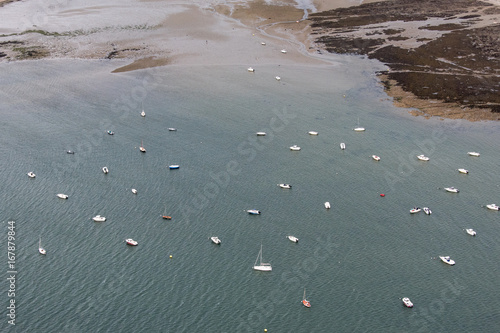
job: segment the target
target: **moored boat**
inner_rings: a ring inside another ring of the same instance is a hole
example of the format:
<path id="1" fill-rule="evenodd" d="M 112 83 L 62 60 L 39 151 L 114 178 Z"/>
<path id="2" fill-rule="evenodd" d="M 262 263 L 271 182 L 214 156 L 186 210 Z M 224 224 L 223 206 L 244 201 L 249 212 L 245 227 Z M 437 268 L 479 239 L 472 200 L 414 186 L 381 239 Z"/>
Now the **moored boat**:
<path id="1" fill-rule="evenodd" d="M 449 265 L 455 265 L 455 261 L 453 260 L 448 256 L 439 256 L 440 259 L 445 263 Z"/>
<path id="2" fill-rule="evenodd" d="M 91 219 L 96 222 L 102 222 L 106 221 L 106 217 L 98 215 L 95 216 Z"/>
<path id="3" fill-rule="evenodd" d="M 253 268 L 254 270 L 261 271 L 272 271 L 272 267 L 270 263 L 263 263 L 262 254 L 262 244 L 261 247 Z"/>
<path id="4" fill-rule="evenodd" d="M 459 173 L 467 174 L 470 172 L 466 169 L 460 168 L 458 169 Z"/>
<path id="5" fill-rule="evenodd" d="M 168 131 L 177 131 L 177 129 L 175 128 L 168 128 Z"/>
<path id="6" fill-rule="evenodd" d="M 256 132 L 256 135 L 259 136 L 266 136 L 266 132 L 261 132 L 263 131 L 259 132 Z"/>
<path id="7" fill-rule="evenodd" d="M 476 152 L 468 152 L 469 157 L 470 156 L 479 157 L 480 155 L 480 153 Z"/>
<path id="8" fill-rule="evenodd" d="M 297 237 L 290 235 L 286 236 L 286 238 L 287 238 L 291 241 L 295 243 L 298 243 L 299 239 Z"/>
<path id="9" fill-rule="evenodd" d="M 144 148 L 143 143 L 141 139 L 141 146 L 139 148 L 140 152 L 145 153 L 146 151 L 145 146 Z"/>
<path id="10" fill-rule="evenodd" d="M 261 213 L 261 211 L 255 209 L 252 209 L 245 211 L 251 215 L 260 215 Z"/>
<path id="11" fill-rule="evenodd" d="M 341 144 L 340 142 L 340 146 L 341 150 L 345 150 L 346 149 L 346 145 L 343 141 Z"/>
<path id="12" fill-rule="evenodd" d="M 61 198 L 62 199 L 68 199 L 68 195 L 60 193 L 56 195 L 58 196 L 57 197 Z"/>
<path id="13" fill-rule="evenodd" d="M 38 250 L 40 254 L 44 255 L 46 254 L 46 250 L 41 246 L 41 236 L 39 239 L 39 248 Z"/>
<path id="14" fill-rule="evenodd" d="M 69 150 L 65 153 L 69 154 L 73 154 L 76 152 Z"/>
<path id="15" fill-rule="evenodd" d="M 476 231 L 472 230 L 474 229 L 468 228 L 470 229 L 466 229 L 466 231 L 469 235 L 474 236 L 476 235 Z"/>
<path id="16" fill-rule="evenodd" d="M 37 177 L 36 176 L 34 172 L 29 172 L 27 173 L 28 177 L 33 178 Z"/>
<path id="17" fill-rule="evenodd" d="M 102 168 L 103 173 L 107 174 L 109 171 L 109 170 L 106 166 Z"/>
<path id="18" fill-rule="evenodd" d="M 170 216 L 166 215 L 162 215 L 162 218 L 167 220 L 171 220 L 173 218 Z"/>
<path id="19" fill-rule="evenodd" d="M 295 145 L 294 145 L 290 147 L 290 150 L 295 151 L 300 151 L 301 149 L 299 146 Z"/>
<path id="20" fill-rule="evenodd" d="M 316 131 L 309 131 L 308 134 L 313 136 L 317 136 L 319 133 Z"/>
<path id="21" fill-rule="evenodd" d="M 127 245 L 136 246 L 138 245 L 138 242 L 130 238 L 128 239 L 125 240 L 125 241 Z"/>
<path id="22" fill-rule="evenodd" d="M 137 194 L 138 192 L 136 189 L 132 188 L 131 190 L 133 194 Z"/>
<path id="23" fill-rule="evenodd" d="M 292 185 L 283 183 L 281 184 L 277 184 L 278 186 L 284 189 L 291 189 L 292 187 Z"/>
<path id="24" fill-rule="evenodd" d="M 247 72 L 254 72 L 255 71 L 254 68 L 250 67 L 249 66 L 247 70 L 249 71 Z"/>
<path id="25" fill-rule="evenodd" d="M 422 154 L 423 155 L 418 155 L 417 158 L 422 161 L 429 161 L 430 159 L 430 158 Z"/>
<path id="26" fill-rule="evenodd" d="M 181 167 L 179 165 L 171 164 L 173 165 L 169 165 L 169 169 L 178 169 Z"/>
<path id="27" fill-rule="evenodd" d="M 275 76 L 275 79 L 278 81 L 282 80 L 281 79 L 281 77 L 279 76 Z"/>
<path id="28" fill-rule="evenodd" d="M 415 207 L 411 209 L 410 212 L 412 214 L 417 213 L 421 211 L 421 208 L 417 207 Z"/>
<path id="29" fill-rule="evenodd" d="M 106 132 L 110 135 L 114 135 L 114 132 L 110 130 L 109 130 Z"/>
<path id="30" fill-rule="evenodd" d="M 426 207 L 423 207 L 423 209 L 424 213 L 428 215 L 432 214 L 432 210 L 431 212 L 430 208 Z"/>
<path id="31" fill-rule="evenodd" d="M 215 244 L 219 245 L 221 244 L 221 240 L 216 236 L 212 236 L 214 237 L 210 237 L 211 241 Z"/>
<path id="32" fill-rule="evenodd" d="M 491 210 L 496 210 L 496 211 L 500 210 L 500 207 L 498 205 L 494 204 L 490 204 L 486 205 L 487 208 Z"/>
<path id="33" fill-rule="evenodd" d="M 413 307 L 413 303 L 411 301 L 408 297 L 406 297 L 402 298 L 402 299 L 404 306 L 408 307 L 406 308 L 411 308 Z"/>
<path id="34" fill-rule="evenodd" d="M 448 187 L 444 188 L 447 192 L 456 193 L 460 192 L 459 191 L 457 188 L 451 187 Z"/>
<path id="35" fill-rule="evenodd" d="M 376 155 L 372 155 L 372 158 L 376 161 L 380 161 L 381 158 L 380 157 Z"/>
<path id="36" fill-rule="evenodd" d="M 310 302 L 306 299 L 306 291 L 304 287 L 304 293 L 302 301 L 302 303 L 305 307 L 310 308 L 311 306 Z"/>
<path id="37" fill-rule="evenodd" d="M 287 53 L 286 49 L 282 49 L 281 52 L 281 53 L 286 54 Z"/>
<path id="38" fill-rule="evenodd" d="M 324 205 L 326 209 L 330 209 L 331 208 L 330 201 L 329 203 L 328 201 L 324 203 Z"/>

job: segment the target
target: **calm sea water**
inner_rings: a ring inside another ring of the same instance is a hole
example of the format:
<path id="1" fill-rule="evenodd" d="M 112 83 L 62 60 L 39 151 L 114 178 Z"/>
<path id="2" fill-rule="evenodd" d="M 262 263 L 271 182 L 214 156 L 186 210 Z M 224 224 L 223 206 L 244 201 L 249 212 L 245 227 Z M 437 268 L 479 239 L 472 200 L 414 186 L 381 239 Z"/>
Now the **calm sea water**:
<path id="1" fill-rule="evenodd" d="M 500 215 L 483 207 L 490 203 L 500 204 L 499 154 L 499 123 L 413 118 L 406 110 L 393 108 L 373 74 L 380 65 L 357 58 L 338 57 L 334 66 L 263 66 L 248 74 L 245 66 L 188 67 L 174 66 L 112 75 L 117 62 L 51 60 L 0 64 L 0 80 L 2 199 L 2 244 L 6 243 L 8 221 L 16 221 L 17 325 L 10 328 L 4 315 L 0 326 L 18 332 L 230 332 L 382 332 L 496 332 L 500 331 L 499 264 Z M 264 260 L 272 264 L 273 272 L 264 273 L 251 270 L 262 243 Z M 413 206 L 429 206 L 434 214 L 408 214 Z M 451 268 L 435 258 L 447 254 L 458 263 Z M 412 309 L 403 308 L 401 297 L 410 297 L 416 306 Z M 300 304 L 305 289 L 313 308 L 307 309 Z M 108 217 L 106 222 L 96 224 L 90 218 L 98 214 Z M 127 237 L 139 241 L 138 247 L 129 247 L 123 242 Z M 216 235 L 223 241 L 221 246 L 212 245 L 208 237 Z M 443 191 L 447 185 L 461 189 L 457 195 Z M 39 236 L 48 255 L 37 254 Z M 245 209 L 260 209 L 261 216 L 246 215 Z M 292 183 L 292 190 L 279 189 L 277 183 Z M 301 240 L 295 245 L 284 236 L 293 234 Z M 429 163 L 416 160 L 419 153 L 430 157 Z M 475 228 L 477 237 L 466 235 L 465 228 Z M 293 143 L 303 147 L 298 153 L 288 149 Z M 481 152 L 479 159 L 467 155 L 468 150 Z M 469 168 L 469 175 L 458 174 L 457 168 Z M 57 199 L 56 193 L 69 194 L 69 200 Z M 180 170 L 168 170 L 168 164 L 180 164 Z M 358 122 L 367 132 L 353 132 Z M 160 218 L 164 213 L 174 217 L 169 222 Z M 36 179 L 27 178 L 28 170 L 36 172 Z M 8 284 L 3 278 L 2 292 L 5 296 Z M 268 132 L 266 137 L 256 137 L 256 131 Z M 323 208 L 324 201 L 331 201 L 331 210 Z M 381 156 L 380 163 L 370 159 L 373 154 Z M 318 137 L 306 134 L 311 129 L 319 132 Z M 148 153 L 138 152 L 142 141 Z M 347 150 L 340 150 L 339 142 L 346 142 Z M 106 175 L 100 170 L 104 165 L 111 171 Z M 139 117 L 142 106 L 148 116 Z"/>

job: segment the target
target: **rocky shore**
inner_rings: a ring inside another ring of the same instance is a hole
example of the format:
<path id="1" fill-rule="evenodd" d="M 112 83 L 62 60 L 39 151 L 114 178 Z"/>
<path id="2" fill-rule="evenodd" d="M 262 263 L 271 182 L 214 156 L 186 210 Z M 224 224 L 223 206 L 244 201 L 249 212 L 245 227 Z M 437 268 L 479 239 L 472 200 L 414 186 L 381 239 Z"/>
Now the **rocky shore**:
<path id="1" fill-rule="evenodd" d="M 489 2 L 460 0 L 417 1 L 407 0 L 390 0 L 351 7 L 332 10 L 310 15 L 312 32 L 318 44 L 330 52 L 361 55 L 380 60 L 388 66 L 391 70 L 378 74 L 386 90 L 398 106 L 415 108 L 412 113 L 416 115 L 437 116 L 448 118 L 461 118 L 473 121 L 482 120 L 500 120 L 500 7 Z"/>

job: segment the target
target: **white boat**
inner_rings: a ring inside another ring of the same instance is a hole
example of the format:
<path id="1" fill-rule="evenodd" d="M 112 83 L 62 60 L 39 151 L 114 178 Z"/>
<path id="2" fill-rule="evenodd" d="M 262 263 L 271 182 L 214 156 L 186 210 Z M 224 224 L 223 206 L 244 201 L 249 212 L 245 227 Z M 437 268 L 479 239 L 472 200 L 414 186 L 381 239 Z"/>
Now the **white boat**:
<path id="1" fill-rule="evenodd" d="M 289 236 L 286 236 L 289 240 L 295 243 L 298 243 L 299 239 L 296 237 L 291 235 L 287 235 Z"/>
<path id="2" fill-rule="evenodd" d="M 106 221 L 106 218 L 102 216 L 98 215 L 95 216 L 91 219 L 96 222 L 102 222 Z"/>
<path id="3" fill-rule="evenodd" d="M 458 169 L 459 173 L 467 174 L 470 172 L 468 170 L 461 168 Z"/>
<path id="4" fill-rule="evenodd" d="M 331 207 L 330 203 L 328 201 L 324 203 L 324 205 L 326 209 L 330 209 Z"/>
<path id="5" fill-rule="evenodd" d="M 299 146 L 295 145 L 294 145 L 290 147 L 290 150 L 295 151 L 300 151 L 301 149 Z"/>
<path id="6" fill-rule="evenodd" d="M 175 128 L 168 128 L 168 131 L 177 131 L 177 129 Z"/>
<path id="7" fill-rule="evenodd" d="M 452 187 L 445 187 L 447 188 L 443 188 L 447 191 L 453 193 L 457 193 L 460 191 L 456 188 Z"/>
<path id="8" fill-rule="evenodd" d="M 316 131 L 309 131 L 308 134 L 310 135 L 317 136 L 319 133 Z"/>
<path id="9" fill-rule="evenodd" d="M 251 67 L 250 66 L 247 70 L 249 71 L 247 72 L 254 72 L 255 70 Z"/>
<path id="10" fill-rule="evenodd" d="M 485 206 L 489 209 L 498 211 L 500 208 L 498 205 L 494 204 L 489 204 Z"/>
<path id="11" fill-rule="evenodd" d="M 211 241 L 215 244 L 219 245 L 221 244 L 221 240 L 216 236 L 212 236 L 214 237 L 210 237 Z"/>
<path id="12" fill-rule="evenodd" d="M 283 50 L 282 48 L 281 53 L 286 54 L 287 52 L 284 48 Z"/>
<path id="13" fill-rule="evenodd" d="M 266 132 L 256 132 L 256 135 L 259 136 L 266 136 Z"/>
<path id="14" fill-rule="evenodd" d="M 254 270 L 261 271 L 272 271 L 272 267 L 270 263 L 263 263 L 262 260 L 262 244 L 258 255 L 255 263 L 253 267 Z"/>
<path id="15" fill-rule="evenodd" d="M 279 76 L 275 76 L 275 79 L 278 81 L 282 80 L 281 79 L 281 77 Z"/>
<path id="16" fill-rule="evenodd" d="M 440 259 L 445 263 L 451 265 L 455 265 L 455 261 L 453 260 L 448 256 L 439 256 Z"/>
<path id="17" fill-rule="evenodd" d="M 137 194 L 138 192 L 136 189 L 132 188 L 131 190 L 133 194 Z"/>
<path id="18" fill-rule="evenodd" d="M 403 303 L 406 307 L 411 308 L 413 307 L 413 303 L 411 301 L 408 297 L 403 297 L 405 298 L 402 298 Z"/>
<path id="19" fill-rule="evenodd" d="M 470 156 L 479 157 L 480 155 L 480 153 L 476 152 L 468 152 L 469 157 Z"/>
<path id="20" fill-rule="evenodd" d="M 340 143 L 340 146 L 341 150 L 345 150 L 346 148 L 346 147 L 345 143 L 341 142 L 343 143 Z"/>
<path id="21" fill-rule="evenodd" d="M 421 211 L 421 208 L 417 207 L 414 207 L 414 208 L 410 210 L 411 215 L 412 214 L 417 213 Z"/>
<path id="22" fill-rule="evenodd" d="M 357 132 L 361 132 L 366 130 L 365 129 L 364 127 L 360 127 L 359 124 L 359 118 L 358 116 L 358 121 L 357 128 L 356 126 L 353 130 Z"/>
<path id="23" fill-rule="evenodd" d="M 109 170 L 106 166 L 102 168 L 103 173 L 107 174 L 109 171 Z"/>
<path id="24" fill-rule="evenodd" d="M 380 161 L 381 158 L 380 157 L 376 155 L 372 155 L 372 158 L 376 161 Z"/>
<path id="25" fill-rule="evenodd" d="M 265 42 L 261 42 L 261 45 L 265 46 L 267 44 Z"/>
<path id="26" fill-rule="evenodd" d="M 128 239 L 127 239 L 124 241 L 128 244 L 126 245 L 137 246 L 138 244 L 138 242 L 130 238 Z"/>
<path id="27" fill-rule="evenodd" d="M 57 197 L 61 198 L 62 199 L 68 199 L 68 195 L 60 193 L 56 195 L 58 196 Z"/>
<path id="28" fill-rule="evenodd" d="M 146 151 L 146 150 L 143 145 L 143 141 L 141 139 L 141 146 L 139 148 L 140 152 L 145 153 Z"/>
<path id="29" fill-rule="evenodd" d="M 114 135 L 114 132 L 110 130 L 109 130 L 106 132 L 110 135 Z"/>
<path id="30" fill-rule="evenodd" d="M 141 117 L 145 117 L 146 115 L 146 114 L 143 107 L 142 102 L 141 105 L 142 108 Z"/>
<path id="31" fill-rule="evenodd" d="M 28 172 L 27 175 L 31 178 L 35 178 L 36 176 L 34 172 Z"/>
<path id="32" fill-rule="evenodd" d="M 311 306 L 310 302 L 306 299 L 306 291 L 304 287 L 304 293 L 302 301 L 302 303 L 305 307 L 310 308 Z"/>
<path id="33" fill-rule="evenodd" d="M 179 165 L 171 164 L 173 165 L 169 165 L 169 169 L 178 169 L 181 167 Z"/>
<path id="34" fill-rule="evenodd" d="M 46 254 L 46 250 L 41 246 L 41 236 L 39 239 L 39 248 L 38 250 L 40 254 L 44 255 Z"/>
<path id="35" fill-rule="evenodd" d="M 68 149 L 67 154 L 74 154 L 74 151 L 69 150 Z"/>
<path id="36" fill-rule="evenodd" d="M 430 159 L 430 158 L 422 154 L 423 155 L 419 155 L 416 157 L 420 160 L 425 161 L 429 161 Z"/>
<path id="37" fill-rule="evenodd" d="M 254 209 L 249 209 L 251 210 L 247 210 L 246 212 L 252 215 L 260 215 L 261 213 L 261 211 Z"/>
<path id="38" fill-rule="evenodd" d="M 472 230 L 474 229 L 468 228 L 470 229 L 466 229 L 466 231 L 469 235 L 474 236 L 476 235 L 476 231 Z"/>
<path id="39" fill-rule="evenodd" d="M 289 184 L 285 184 L 283 183 L 281 184 L 276 184 L 280 187 L 286 189 L 291 189 L 292 187 L 293 186 Z"/>
<path id="40" fill-rule="evenodd" d="M 424 213 L 428 215 L 432 214 L 432 210 L 431 212 L 430 208 L 426 207 L 423 207 L 423 209 Z"/>

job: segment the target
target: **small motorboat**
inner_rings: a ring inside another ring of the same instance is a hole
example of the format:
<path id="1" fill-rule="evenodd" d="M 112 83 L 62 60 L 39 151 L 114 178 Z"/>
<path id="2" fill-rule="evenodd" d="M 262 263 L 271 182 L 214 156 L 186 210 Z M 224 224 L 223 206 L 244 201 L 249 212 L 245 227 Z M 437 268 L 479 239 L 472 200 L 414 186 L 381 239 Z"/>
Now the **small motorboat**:
<path id="1" fill-rule="evenodd" d="M 468 152 L 469 157 L 470 156 L 479 157 L 480 155 L 480 153 L 476 152 Z"/>
<path id="2" fill-rule="evenodd" d="M 329 203 L 328 201 L 324 203 L 324 205 L 326 209 L 330 209 L 331 208 L 330 201 Z"/>
<path id="3" fill-rule="evenodd" d="M 421 208 L 417 207 L 414 207 L 414 208 L 410 210 L 411 215 L 412 214 L 417 213 L 421 211 Z"/>
<path id="4" fill-rule="evenodd" d="M 376 161 L 380 161 L 381 158 L 380 157 L 376 155 L 372 155 L 372 158 Z"/>
<path id="5" fill-rule="evenodd" d="M 261 42 L 261 45 L 265 46 L 267 44 L 265 42 Z"/>
<path id="6" fill-rule="evenodd" d="M 114 132 L 110 130 L 109 130 L 106 132 L 110 135 L 114 135 Z"/>
<path id="7" fill-rule="evenodd" d="M 309 131 L 308 134 L 310 135 L 317 136 L 319 133 L 316 131 Z"/>
<path id="8" fill-rule="evenodd" d="M 69 150 L 65 153 L 69 154 L 73 154 L 76 152 Z"/>
<path id="9" fill-rule="evenodd" d="M 284 189 L 291 189 L 292 187 L 293 186 L 289 184 L 285 184 L 283 183 L 281 184 L 277 184 L 278 186 Z"/>
<path id="10" fill-rule="evenodd" d="M 219 245 L 221 244 L 221 240 L 216 236 L 212 236 L 214 237 L 210 237 L 211 241 L 215 244 Z"/>
<path id="11" fill-rule="evenodd" d="M 275 76 L 275 79 L 278 81 L 282 80 L 281 79 L 281 77 L 279 76 Z"/>
<path id="12" fill-rule="evenodd" d="M 256 135 L 259 136 L 266 136 L 266 132 L 257 132 Z"/>
<path id="13" fill-rule="evenodd" d="M 169 165 L 169 169 L 178 169 L 181 167 L 178 165 Z"/>
<path id="14" fill-rule="evenodd" d="M 290 150 L 295 151 L 300 151 L 301 149 L 299 146 L 295 145 L 294 145 L 290 147 Z"/>
<path id="15" fill-rule="evenodd" d="M 430 159 L 430 158 L 422 154 L 423 155 L 418 155 L 417 158 L 422 161 L 429 161 Z"/>
<path id="16" fill-rule="evenodd" d="M 250 67 L 246 70 L 248 70 L 248 72 L 254 72 L 255 71 L 254 68 Z"/>
<path id="17" fill-rule="evenodd" d="M 282 49 L 281 52 L 281 53 L 286 54 L 287 53 L 286 49 Z"/>
<path id="18" fill-rule="evenodd" d="M 467 174 L 470 172 L 466 169 L 460 168 L 458 169 L 459 173 Z"/>
<path id="19" fill-rule="evenodd" d="M 60 193 L 56 195 L 58 196 L 57 197 L 61 198 L 62 199 L 68 199 L 68 195 Z"/>
<path id="20" fill-rule="evenodd" d="M 343 143 L 340 143 L 340 146 L 341 150 L 345 150 L 346 148 L 346 147 L 345 143 L 341 142 Z"/>
<path id="21" fill-rule="evenodd" d="M 128 239 L 127 239 L 124 241 L 128 244 L 126 245 L 137 246 L 138 244 L 138 242 L 130 238 Z"/>
<path id="22" fill-rule="evenodd" d="M 44 255 L 46 254 L 46 250 L 42 247 L 41 242 L 41 238 L 39 238 L 39 246 L 38 250 L 40 254 Z"/>
<path id="23" fill-rule="evenodd" d="M 423 209 L 424 213 L 428 215 L 432 214 L 432 210 L 431 212 L 430 208 L 426 207 L 423 207 Z"/>
<path id="24" fill-rule="evenodd" d="M 361 132 L 365 131 L 365 128 L 363 127 L 357 127 L 353 129 L 353 130 L 357 132 Z"/>
<path id="25" fill-rule="evenodd" d="M 168 128 L 168 131 L 177 131 L 177 129 L 175 128 Z"/>
<path id="26" fill-rule="evenodd" d="M 132 188 L 131 191 L 133 194 L 137 194 L 139 192 L 134 188 Z"/>
<path id="27" fill-rule="evenodd" d="M 469 235 L 474 236 L 476 235 L 476 231 L 472 230 L 474 229 L 468 228 L 470 229 L 466 229 L 466 231 Z"/>
<path id="28" fill-rule="evenodd" d="M 451 265 L 455 265 L 455 261 L 453 260 L 448 256 L 439 256 L 440 259 L 445 263 Z"/>
<path id="29" fill-rule="evenodd" d="M 145 111 L 143 110 L 142 109 L 141 116 L 141 117 L 145 117 L 146 115 Z"/>
<path id="30" fill-rule="evenodd" d="M 171 220 L 173 218 L 170 216 L 166 215 L 162 215 L 162 218 L 167 220 Z"/>
<path id="31" fill-rule="evenodd" d="M 36 176 L 34 172 L 29 172 L 27 173 L 28 177 L 33 178 L 37 177 Z"/>
<path id="32" fill-rule="evenodd" d="M 102 168 L 103 173 L 107 174 L 109 171 L 109 170 L 106 166 Z"/>
<path id="33" fill-rule="evenodd" d="M 261 213 L 261 211 L 254 209 L 249 209 L 251 210 L 247 210 L 246 212 L 252 215 L 260 215 Z"/>
<path id="34" fill-rule="evenodd" d="M 92 220 L 96 222 L 102 222 L 106 221 L 106 218 L 103 216 L 97 215 L 93 217 Z"/>
<path id="35" fill-rule="evenodd" d="M 460 192 L 459 191 L 457 188 L 451 187 L 448 187 L 444 188 L 447 192 L 456 193 Z"/>
<path id="36" fill-rule="evenodd" d="M 494 204 L 489 204 L 485 206 L 487 207 L 487 208 L 491 210 L 496 210 L 497 212 L 500 208 L 498 205 Z"/>
<path id="37" fill-rule="evenodd" d="M 286 236 L 286 238 L 287 238 L 291 241 L 295 243 L 298 243 L 299 239 L 297 237 L 290 235 Z"/>
<path id="38" fill-rule="evenodd" d="M 413 303 L 411 301 L 408 297 L 406 297 L 402 298 L 402 299 L 404 306 L 408 307 L 406 308 L 411 308 L 413 307 Z"/>

